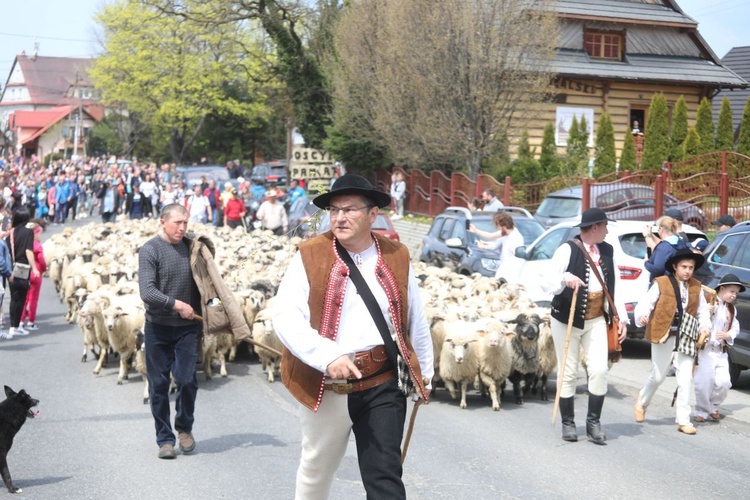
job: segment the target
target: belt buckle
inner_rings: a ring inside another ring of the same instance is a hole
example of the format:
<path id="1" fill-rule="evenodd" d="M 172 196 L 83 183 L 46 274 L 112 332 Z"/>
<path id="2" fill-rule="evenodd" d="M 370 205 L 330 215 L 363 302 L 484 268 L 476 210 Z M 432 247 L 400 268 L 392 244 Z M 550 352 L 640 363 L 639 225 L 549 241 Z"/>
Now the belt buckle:
<path id="1" fill-rule="evenodd" d="M 350 394 L 353 392 L 353 387 L 351 383 L 332 383 L 331 388 L 335 393 L 343 395 Z"/>

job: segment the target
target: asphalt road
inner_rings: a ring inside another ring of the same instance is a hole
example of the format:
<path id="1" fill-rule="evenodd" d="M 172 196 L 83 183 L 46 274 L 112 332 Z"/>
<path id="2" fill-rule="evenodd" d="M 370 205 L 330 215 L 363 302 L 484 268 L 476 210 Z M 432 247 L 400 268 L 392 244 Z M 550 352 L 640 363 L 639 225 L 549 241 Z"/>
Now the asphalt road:
<path id="1" fill-rule="evenodd" d="M 82 337 L 76 326 L 64 323 L 62 307 L 50 283 L 44 283 L 36 334 L 0 343 L 0 382 L 18 390 L 23 388 L 40 401 L 40 415 L 23 426 L 8 457 L 15 484 L 23 489 L 22 499 L 110 499 L 217 498 L 292 499 L 300 442 L 297 407 L 280 382 L 268 384 L 254 355 L 243 351 L 237 362 L 228 365 L 229 378 L 206 381 L 201 370 L 194 432 L 197 442 L 195 453 L 171 461 L 157 460 L 153 423 L 148 406 L 141 404 L 143 382 L 134 371 L 122 386 L 116 385 L 117 367 L 113 361 L 97 377 L 92 374 L 94 362 L 81 363 Z M 745 373 L 723 408 L 727 416 L 720 423 L 700 424 L 696 437 L 678 434 L 669 402 L 676 382 L 669 378 L 649 408 L 645 424 L 634 423 L 632 412 L 635 393 L 647 377 L 649 348 L 644 342 L 627 341 L 624 360 L 612 368 L 603 421 L 609 445 L 597 446 L 585 441 L 585 384 L 578 387 L 576 415 L 582 441 L 568 444 L 560 439 L 560 424 L 550 424 L 553 403 L 530 397 L 522 407 L 514 404 L 509 389 L 499 412 L 492 412 L 489 401 L 472 392 L 465 411 L 441 389 L 430 404 L 421 408 L 403 475 L 411 499 L 548 499 L 648 498 L 652 499 L 717 498 L 743 498 L 750 467 L 750 373 Z M 364 499 L 354 445 L 352 440 L 335 481 L 331 499 Z M 551 398 L 554 393 L 554 377 L 549 383 Z"/>

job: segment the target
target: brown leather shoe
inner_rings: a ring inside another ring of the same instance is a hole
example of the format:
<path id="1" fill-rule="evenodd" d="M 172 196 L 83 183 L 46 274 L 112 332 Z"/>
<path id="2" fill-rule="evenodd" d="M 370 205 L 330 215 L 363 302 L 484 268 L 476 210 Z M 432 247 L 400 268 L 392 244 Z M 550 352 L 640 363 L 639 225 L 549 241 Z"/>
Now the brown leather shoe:
<path id="1" fill-rule="evenodd" d="M 707 419 L 703 417 L 699 416 L 695 416 L 693 419 L 693 421 L 699 423 L 703 423 L 707 421 Z"/>
<path id="2" fill-rule="evenodd" d="M 686 424 L 688 425 L 678 425 L 678 431 L 688 435 L 695 435 L 697 432 L 696 428 L 691 424 Z"/>
<path id="3" fill-rule="evenodd" d="M 159 449 L 158 458 L 163 459 L 174 459 L 176 456 L 173 444 L 163 444 Z"/>
<path id="4" fill-rule="evenodd" d="M 634 414 L 636 422 L 640 423 L 644 422 L 646 409 L 641 403 L 641 396 L 639 391 L 636 402 L 634 406 Z"/>
<path id="5" fill-rule="evenodd" d="M 711 413 L 710 416 L 711 418 L 717 421 L 720 420 L 721 416 L 718 411 L 713 413 Z"/>
<path id="6" fill-rule="evenodd" d="M 193 437 L 192 433 L 179 432 L 178 435 L 179 448 L 183 453 L 187 454 L 193 451 L 195 447 L 195 441 Z"/>

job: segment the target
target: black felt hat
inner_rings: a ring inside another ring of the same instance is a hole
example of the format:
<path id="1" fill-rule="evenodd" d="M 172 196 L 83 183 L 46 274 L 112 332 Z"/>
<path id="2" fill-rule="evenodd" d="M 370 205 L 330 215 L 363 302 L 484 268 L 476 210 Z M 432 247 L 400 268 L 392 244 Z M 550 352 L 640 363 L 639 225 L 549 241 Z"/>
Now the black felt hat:
<path id="1" fill-rule="evenodd" d="M 726 214 L 724 214 L 710 224 L 720 226 L 724 225 L 727 226 L 732 227 L 737 224 L 733 216 Z"/>
<path id="2" fill-rule="evenodd" d="M 336 196 L 347 195 L 361 195 L 372 199 L 379 208 L 383 208 L 391 204 L 391 198 L 389 194 L 376 190 L 368 180 L 361 176 L 356 174 L 345 174 L 337 179 L 329 192 L 320 195 L 313 199 L 313 203 L 320 208 L 327 208 L 330 204 L 331 198 Z"/>
<path id="3" fill-rule="evenodd" d="M 746 288 L 736 275 L 731 273 L 729 273 L 723 276 L 718 284 L 714 289 L 718 292 L 721 286 L 728 285 L 736 285 L 740 287 L 740 292 L 745 292 Z"/>
<path id="4" fill-rule="evenodd" d="M 613 220 L 607 218 L 606 213 L 602 209 L 598 208 L 590 208 L 583 212 L 581 218 L 581 222 L 575 227 L 580 227 L 582 228 L 591 226 L 598 223 L 607 221 L 614 222 Z"/>
<path id="5" fill-rule="evenodd" d="M 694 260 L 695 266 L 694 270 L 698 269 L 704 264 L 705 260 L 704 256 L 702 254 L 696 253 L 689 249 L 683 248 L 675 253 L 675 254 L 666 261 L 665 265 L 665 269 L 670 272 L 673 272 L 674 266 L 677 263 L 682 260 L 690 259 Z"/>

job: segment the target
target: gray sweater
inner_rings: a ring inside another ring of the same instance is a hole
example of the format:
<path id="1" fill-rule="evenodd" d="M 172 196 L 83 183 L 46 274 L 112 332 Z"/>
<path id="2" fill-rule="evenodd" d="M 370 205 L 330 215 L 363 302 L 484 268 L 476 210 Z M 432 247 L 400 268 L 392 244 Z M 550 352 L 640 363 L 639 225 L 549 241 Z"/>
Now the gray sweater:
<path id="1" fill-rule="evenodd" d="M 189 241 L 185 237 L 179 244 L 171 244 L 160 236 L 156 236 L 146 242 L 139 250 L 139 284 L 141 297 L 146 307 L 146 320 L 161 325 L 172 326 L 195 325 L 197 321 L 182 319 L 174 309 L 175 300 L 180 300 L 191 305 L 200 315 L 200 295 L 192 276 L 190 261 Z"/>

